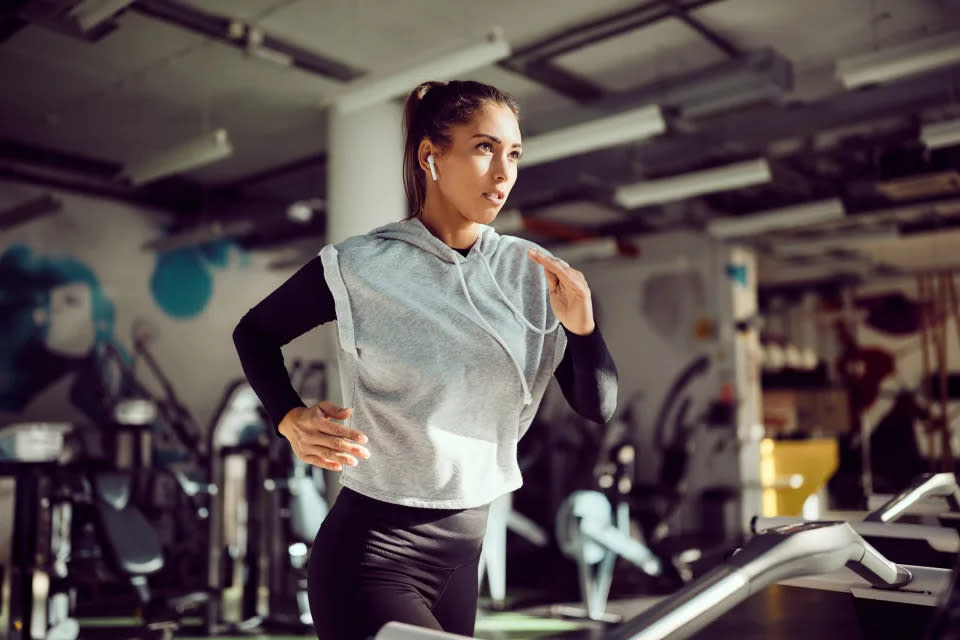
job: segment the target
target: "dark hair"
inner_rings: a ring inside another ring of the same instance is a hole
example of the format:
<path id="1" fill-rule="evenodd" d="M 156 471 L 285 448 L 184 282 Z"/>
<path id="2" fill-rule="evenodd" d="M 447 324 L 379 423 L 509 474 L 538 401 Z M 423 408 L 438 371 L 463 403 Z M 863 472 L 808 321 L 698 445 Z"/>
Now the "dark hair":
<path id="1" fill-rule="evenodd" d="M 406 135 L 403 163 L 403 178 L 410 218 L 421 214 L 426 194 L 426 183 L 424 173 L 420 170 L 418 158 L 419 145 L 424 138 L 428 138 L 442 149 L 448 148 L 451 143 L 449 128 L 454 125 L 468 123 L 486 103 L 500 104 L 510 108 L 519 119 L 519 106 L 512 96 L 492 86 L 473 81 L 431 82 L 418 85 L 407 98 L 404 110 L 404 120 Z"/>

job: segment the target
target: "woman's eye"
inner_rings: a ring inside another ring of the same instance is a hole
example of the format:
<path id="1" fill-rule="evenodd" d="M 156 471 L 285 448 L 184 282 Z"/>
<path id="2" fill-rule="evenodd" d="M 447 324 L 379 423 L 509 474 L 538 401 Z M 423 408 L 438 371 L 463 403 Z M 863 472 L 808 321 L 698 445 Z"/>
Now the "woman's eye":
<path id="1" fill-rule="evenodd" d="M 477 148 L 483 150 L 488 150 L 492 152 L 492 146 L 489 142 L 485 142 L 477 145 Z"/>
<path id="2" fill-rule="evenodd" d="M 511 157 L 515 160 L 519 160 L 522 156 L 521 152 L 517 151 L 511 153 Z"/>

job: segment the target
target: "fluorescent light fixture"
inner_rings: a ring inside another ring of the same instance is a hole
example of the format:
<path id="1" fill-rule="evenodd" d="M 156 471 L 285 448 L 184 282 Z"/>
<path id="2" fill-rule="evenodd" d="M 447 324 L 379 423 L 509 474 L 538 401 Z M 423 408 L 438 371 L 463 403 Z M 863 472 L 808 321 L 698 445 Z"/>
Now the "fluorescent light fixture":
<path id="1" fill-rule="evenodd" d="M 608 147 L 615 146 L 650 137 L 662 133 L 666 130 L 666 124 L 658 105 L 650 105 L 555 130 L 524 140 L 521 167 L 527 167 Z"/>
<path id="2" fill-rule="evenodd" d="M 848 89 L 885 82 L 960 63 L 960 30 L 917 40 L 901 45 L 841 60 L 836 65 L 837 76 Z"/>
<path id="3" fill-rule="evenodd" d="M 497 27 L 471 42 L 444 50 L 431 53 L 420 60 L 406 66 L 383 70 L 374 76 L 366 76 L 345 85 L 344 91 L 324 103 L 332 105 L 340 112 L 347 113 L 404 95 L 420 83 L 431 80 L 448 80 L 507 58 L 511 51 L 501 29 Z"/>
<path id="4" fill-rule="evenodd" d="M 224 129 L 218 129 L 199 138 L 162 151 L 150 157 L 131 163 L 122 170 L 118 177 L 134 185 L 140 185 L 164 177 L 216 162 L 230 156 L 234 152 L 227 133 Z"/>
<path id="5" fill-rule="evenodd" d="M 82 0 L 69 10 L 69 14 L 83 32 L 86 33 L 114 16 L 132 4 L 134 0 Z"/>
<path id="6" fill-rule="evenodd" d="M 841 199 L 829 199 L 773 210 L 740 216 L 714 219 L 708 223 L 708 233 L 719 238 L 731 238 L 751 236 L 765 232 L 804 226 L 844 218 L 845 209 Z"/>
<path id="7" fill-rule="evenodd" d="M 930 124 L 922 127 L 920 137 L 925 146 L 930 149 L 936 149 L 960 144 L 960 119 Z"/>
<path id="8" fill-rule="evenodd" d="M 555 257 L 572 264 L 577 264 L 593 260 L 610 258 L 619 255 L 619 246 L 615 238 L 599 238 L 594 240 L 584 240 L 548 248 Z"/>
<path id="9" fill-rule="evenodd" d="M 661 179 L 651 180 L 617 188 L 612 198 L 624 208 L 634 208 L 651 204 L 669 202 L 700 195 L 765 183 L 772 179 L 769 163 L 764 159 L 753 160 Z"/>
<path id="10" fill-rule="evenodd" d="M 0 212 L 0 230 L 6 230 L 35 219 L 56 213 L 63 207 L 62 201 L 49 195 L 44 195 L 19 204 Z"/>
<path id="11" fill-rule="evenodd" d="M 799 257 L 814 256 L 831 251 L 846 249 L 853 249 L 880 242 L 897 239 L 901 236 L 896 225 L 885 229 L 843 234 L 831 234 L 821 238 L 774 243 L 771 247 L 772 251 L 779 256 L 786 257 Z"/>

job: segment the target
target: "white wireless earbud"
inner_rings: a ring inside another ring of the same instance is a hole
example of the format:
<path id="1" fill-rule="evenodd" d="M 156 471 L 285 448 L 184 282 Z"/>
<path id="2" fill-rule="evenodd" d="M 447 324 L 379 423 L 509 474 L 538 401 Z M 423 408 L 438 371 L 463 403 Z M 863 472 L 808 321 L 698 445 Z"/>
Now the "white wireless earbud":
<path id="1" fill-rule="evenodd" d="M 427 158 L 427 163 L 428 161 L 433 181 L 437 181 L 438 179 L 435 167 L 435 163 L 434 158 L 431 153 Z"/>

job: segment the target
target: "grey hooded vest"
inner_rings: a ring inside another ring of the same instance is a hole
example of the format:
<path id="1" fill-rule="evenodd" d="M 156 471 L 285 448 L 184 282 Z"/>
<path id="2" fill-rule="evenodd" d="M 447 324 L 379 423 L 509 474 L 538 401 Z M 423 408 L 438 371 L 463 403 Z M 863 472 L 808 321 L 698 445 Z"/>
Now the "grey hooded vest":
<path id="1" fill-rule="evenodd" d="M 517 443 L 529 426 L 566 348 L 566 335 L 553 314 L 544 270 L 527 256 L 528 247 L 541 248 L 523 239 L 499 234 L 487 225 L 465 257 L 433 235 L 418 219 L 392 223 L 320 250 L 327 283 L 334 297 L 337 318 L 338 358 L 344 406 L 354 408 L 347 424 L 367 434 L 371 458 L 342 470 L 341 484 L 370 497 L 401 505 L 436 508 L 467 508 L 485 504 L 523 485 L 517 461 Z"/>

